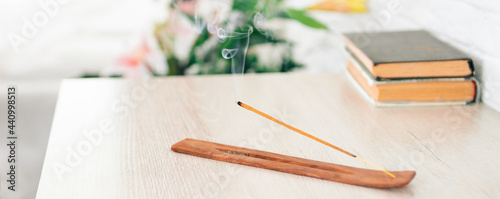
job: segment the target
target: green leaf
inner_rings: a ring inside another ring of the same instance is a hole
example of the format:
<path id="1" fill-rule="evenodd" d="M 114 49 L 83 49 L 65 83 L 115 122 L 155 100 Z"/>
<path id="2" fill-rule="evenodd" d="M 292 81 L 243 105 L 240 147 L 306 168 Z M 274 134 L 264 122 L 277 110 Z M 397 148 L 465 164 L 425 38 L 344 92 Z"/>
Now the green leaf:
<path id="1" fill-rule="evenodd" d="M 282 17 L 289 18 L 296 20 L 304 25 L 305 25 L 312 28 L 321 29 L 328 29 L 328 27 L 322 23 L 311 17 L 307 15 L 306 11 L 304 10 L 299 10 L 288 8 L 289 9 L 285 9 L 285 13 L 283 13 Z"/>
<path id="2" fill-rule="evenodd" d="M 190 53 L 189 51 L 189 56 L 187 66 L 188 67 L 197 62 L 195 52 L 196 49 L 202 45 L 208 40 L 210 39 L 210 36 L 208 32 L 207 31 L 203 31 L 198 37 L 197 39 L 191 48 Z"/>
<path id="3" fill-rule="evenodd" d="M 99 74 L 89 73 L 85 73 L 87 74 L 83 74 L 80 78 L 97 78 L 101 76 Z"/>
<path id="4" fill-rule="evenodd" d="M 178 13 L 180 13 L 188 19 L 191 23 L 191 24 L 195 24 L 196 22 L 196 20 L 194 16 L 180 12 Z"/>
<path id="5" fill-rule="evenodd" d="M 245 13 L 248 11 L 253 11 L 258 2 L 258 0 L 234 0 L 233 3 L 232 10 L 237 10 L 241 11 Z"/>

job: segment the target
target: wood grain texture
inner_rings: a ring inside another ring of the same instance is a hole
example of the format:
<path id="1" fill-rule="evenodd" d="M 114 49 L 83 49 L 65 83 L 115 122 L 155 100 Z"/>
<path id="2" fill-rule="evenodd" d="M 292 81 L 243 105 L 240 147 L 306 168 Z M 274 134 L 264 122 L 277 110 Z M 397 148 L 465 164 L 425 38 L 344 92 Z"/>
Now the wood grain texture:
<path id="1" fill-rule="evenodd" d="M 396 178 L 390 176 L 379 170 L 364 169 L 335 164 L 316 161 L 257 150 L 209 142 L 187 138 L 171 146 L 172 151 L 222 161 L 262 168 L 327 180 L 337 182 L 361 186 L 379 188 L 396 188 L 406 186 L 415 176 L 415 171 L 390 171 Z"/>
<path id="2" fill-rule="evenodd" d="M 343 75 L 268 74 L 264 75 L 248 75 L 242 79 L 240 88 L 241 98 L 237 97 L 233 77 L 224 75 L 214 76 L 162 78 L 150 80 L 86 79 L 65 80 L 61 88 L 38 191 L 37 198 L 275 198 L 329 198 L 333 197 L 350 198 L 491 198 L 500 197 L 500 161 L 495 158 L 500 156 L 500 114 L 481 104 L 470 106 L 377 108 L 364 101 Z M 189 156 L 171 151 L 170 146 L 186 138 L 191 138 L 261 150 L 302 158 L 362 168 L 372 168 L 362 162 L 293 132 L 236 105 L 236 100 L 241 100 L 287 123 L 371 161 L 387 170 L 415 170 L 418 174 L 408 186 L 396 189 L 381 190 L 338 183 L 268 170 Z"/>

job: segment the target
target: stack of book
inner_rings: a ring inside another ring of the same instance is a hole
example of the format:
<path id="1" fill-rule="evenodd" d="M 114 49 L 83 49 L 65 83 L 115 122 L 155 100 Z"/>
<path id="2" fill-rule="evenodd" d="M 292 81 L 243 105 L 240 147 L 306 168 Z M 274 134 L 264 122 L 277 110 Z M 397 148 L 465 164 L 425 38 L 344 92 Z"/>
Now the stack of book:
<path id="1" fill-rule="evenodd" d="M 432 105 L 455 104 L 470 104 L 478 101 L 479 91 L 478 81 L 474 77 L 474 67 L 471 59 L 463 53 L 449 45 L 441 41 L 425 31 L 405 31 L 401 32 L 383 32 L 371 34 L 361 33 L 345 34 L 346 49 L 349 55 L 347 71 L 356 86 L 367 99 L 377 105 Z"/>

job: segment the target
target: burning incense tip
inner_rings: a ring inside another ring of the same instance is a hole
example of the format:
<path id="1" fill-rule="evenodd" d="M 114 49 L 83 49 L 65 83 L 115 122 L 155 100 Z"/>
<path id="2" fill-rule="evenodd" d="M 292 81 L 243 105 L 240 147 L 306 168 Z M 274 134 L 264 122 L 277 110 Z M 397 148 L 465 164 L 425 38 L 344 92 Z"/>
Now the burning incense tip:
<path id="1" fill-rule="evenodd" d="M 350 156 L 358 159 L 363 161 L 368 164 L 382 171 L 390 176 L 394 178 L 396 178 L 396 176 L 389 172 L 379 167 L 374 164 L 359 157 L 355 155 L 325 141 L 305 132 L 289 125 L 273 117 L 254 108 L 240 101 L 237 101 L 237 104 L 242 107 L 266 118 L 283 126 L 289 129 L 307 137 L 321 143 L 330 147 L 346 154 Z"/>

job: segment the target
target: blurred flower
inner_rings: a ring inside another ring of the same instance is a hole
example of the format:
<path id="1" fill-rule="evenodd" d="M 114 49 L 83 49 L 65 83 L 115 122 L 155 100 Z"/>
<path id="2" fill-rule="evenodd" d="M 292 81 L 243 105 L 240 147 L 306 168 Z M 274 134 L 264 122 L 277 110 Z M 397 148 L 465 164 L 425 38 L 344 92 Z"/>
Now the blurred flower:
<path id="1" fill-rule="evenodd" d="M 140 42 L 136 44 L 136 46 L 127 52 L 121 55 L 115 60 L 111 66 L 101 72 L 101 75 L 106 76 L 119 76 L 130 77 L 134 78 L 147 77 L 157 75 L 165 75 L 168 66 L 166 65 L 165 60 L 166 59 L 163 53 L 160 49 L 153 35 L 148 36 L 147 33 Z"/>
<path id="2" fill-rule="evenodd" d="M 146 57 L 150 52 L 150 50 L 145 41 L 143 41 L 141 45 L 135 49 L 130 53 L 125 55 L 118 58 L 117 63 L 119 65 L 127 67 L 137 67 L 145 61 Z"/>
<path id="3" fill-rule="evenodd" d="M 186 14 L 193 15 L 195 14 L 196 9 L 196 5 L 197 1 L 195 0 L 181 0 L 179 1 L 175 1 L 174 6 L 180 11 Z"/>

